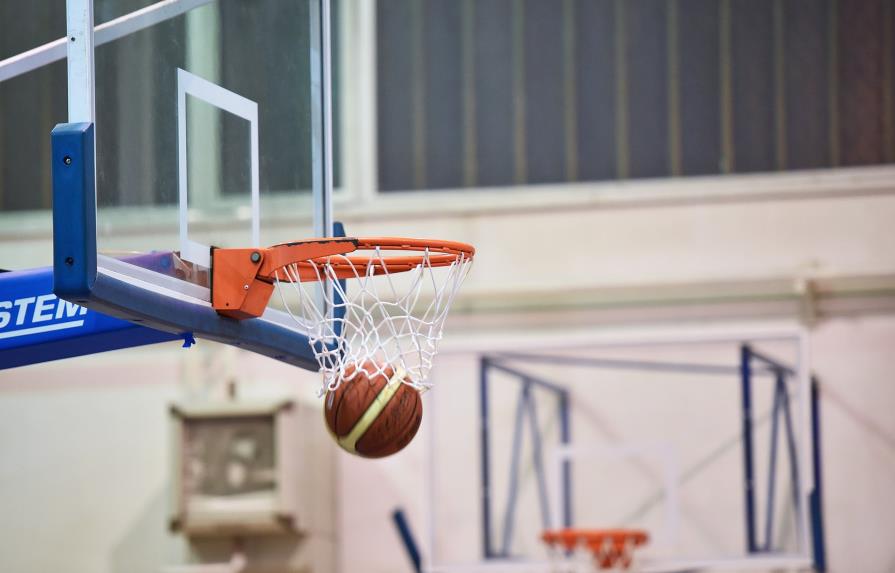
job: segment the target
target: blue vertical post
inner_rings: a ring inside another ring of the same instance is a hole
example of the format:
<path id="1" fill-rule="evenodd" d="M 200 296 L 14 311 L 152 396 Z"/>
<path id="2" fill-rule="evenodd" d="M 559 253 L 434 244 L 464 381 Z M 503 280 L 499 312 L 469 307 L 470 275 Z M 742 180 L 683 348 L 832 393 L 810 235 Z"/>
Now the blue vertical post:
<path id="1" fill-rule="evenodd" d="M 572 527 L 572 500 L 571 461 L 568 459 L 563 459 L 561 470 L 562 490 L 562 525 L 565 527 Z M 568 392 L 563 392 L 560 397 L 559 405 L 560 427 L 560 438 L 562 446 L 569 446 L 571 443 L 571 435 L 569 405 L 569 397 Z"/>
<path id="2" fill-rule="evenodd" d="M 741 372 L 742 426 L 743 440 L 745 521 L 747 553 L 754 553 L 758 550 L 755 535 L 754 477 L 753 456 L 752 400 L 751 383 L 751 350 L 749 346 L 744 344 L 741 348 L 740 366 Z"/>
<path id="3" fill-rule="evenodd" d="M 347 279 L 338 280 L 339 287 L 333 289 L 333 302 L 335 306 L 332 310 L 334 319 L 334 333 L 337 337 L 341 336 L 342 330 L 344 326 L 344 320 L 346 312 L 346 307 L 339 292 L 343 292 L 347 293 Z M 333 222 L 333 237 L 345 237 L 346 235 L 343 223 L 339 221 Z M 326 281 L 322 283 L 326 289 Z"/>
<path id="4" fill-rule="evenodd" d="M 94 142 L 94 126 L 90 123 L 58 124 L 51 133 L 52 149 L 53 213 L 54 232 L 53 243 L 54 292 L 58 297 L 80 304 L 85 304 L 89 298 L 96 279 L 97 264 L 96 255 L 96 204 Z"/>
<path id="5" fill-rule="evenodd" d="M 489 361 L 484 356 L 480 360 L 480 403 L 481 475 L 482 533 L 483 554 L 487 560 L 494 557 L 491 533 L 491 490 L 489 462 L 490 458 L 489 439 L 489 424 L 488 417 L 489 413 L 488 396 L 488 375 Z"/>
<path id="6" fill-rule="evenodd" d="M 811 493 L 810 500 L 811 518 L 814 562 L 815 570 L 819 573 L 827 572 L 826 561 L 823 509 L 822 466 L 820 410 L 820 391 L 818 379 L 811 377 L 811 414 L 812 446 L 812 459 L 814 482 L 814 489 Z"/>

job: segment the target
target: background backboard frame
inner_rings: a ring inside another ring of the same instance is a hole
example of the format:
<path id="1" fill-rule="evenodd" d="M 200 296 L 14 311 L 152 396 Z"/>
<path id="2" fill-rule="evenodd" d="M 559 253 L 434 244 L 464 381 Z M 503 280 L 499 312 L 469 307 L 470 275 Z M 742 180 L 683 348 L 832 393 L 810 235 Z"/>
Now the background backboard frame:
<path id="1" fill-rule="evenodd" d="M 674 329 L 653 332 L 608 332 L 590 335 L 586 333 L 563 337 L 549 336 L 493 342 L 486 350 L 472 340 L 448 349 L 445 353 L 478 354 L 478 361 L 486 367 L 480 369 L 479 387 L 486 390 L 481 395 L 487 400 L 485 372 L 495 357 L 521 357 L 555 349 L 598 348 L 608 349 L 710 343 L 746 345 L 745 361 L 757 360 L 756 367 L 785 368 L 747 347 L 752 343 L 774 342 L 791 344 L 797 356 L 788 372 L 793 382 L 793 396 L 797 402 L 793 411 L 794 436 L 800 448 L 796 455 L 800 470 L 797 480 L 799 501 L 797 542 L 799 548 L 794 552 L 749 551 L 745 556 L 697 557 L 662 559 L 645 564 L 644 571 L 747 570 L 764 570 L 776 568 L 814 568 L 824 571 L 825 557 L 822 515 L 815 510 L 820 507 L 820 465 L 816 384 L 811 375 L 811 355 L 808 334 L 804 328 L 795 324 L 736 328 Z M 429 436 L 430 442 L 429 473 L 424 501 L 427 525 L 425 557 L 423 570 L 432 573 L 487 571 L 537 571 L 549 568 L 551 564 L 519 555 L 504 555 L 492 549 L 489 554 L 487 538 L 482 544 L 480 561 L 456 562 L 444 559 L 437 551 L 438 514 L 435 485 L 439 479 L 437 472 L 437 431 L 430 415 Z M 560 524 L 565 523 L 572 509 L 567 509 L 567 460 L 560 455 L 554 458 L 552 481 L 566 485 L 561 489 L 551 488 L 552 507 L 561 509 L 553 518 Z M 481 422 L 482 475 L 487 475 L 487 421 L 483 418 Z M 488 519 L 488 507 L 493 493 L 483 489 L 479 497 L 483 519 Z M 561 437 L 559 454 L 572 452 L 571 435 Z M 514 372 L 530 384 L 534 375 Z M 723 367 L 735 372 L 744 367 L 742 363 Z M 627 361 L 607 360 L 613 366 L 625 366 Z M 487 408 L 482 402 L 480 413 L 487 417 Z M 751 434 L 751 428 L 744 424 L 744 432 Z M 758 525 L 753 516 L 750 526 L 754 528 Z"/>

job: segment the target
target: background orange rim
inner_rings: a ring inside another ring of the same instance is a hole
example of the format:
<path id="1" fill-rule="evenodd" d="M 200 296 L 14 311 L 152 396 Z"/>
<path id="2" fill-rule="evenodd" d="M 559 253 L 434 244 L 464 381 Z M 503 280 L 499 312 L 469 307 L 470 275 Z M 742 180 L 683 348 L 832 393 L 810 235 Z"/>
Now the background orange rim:
<path id="1" fill-rule="evenodd" d="M 543 532 L 542 539 L 549 544 L 560 543 L 569 549 L 583 542 L 590 546 L 599 545 L 610 539 L 617 545 L 622 545 L 628 542 L 638 545 L 648 542 L 648 535 L 646 531 L 635 529 L 590 529 L 569 528 L 558 530 L 550 530 Z"/>

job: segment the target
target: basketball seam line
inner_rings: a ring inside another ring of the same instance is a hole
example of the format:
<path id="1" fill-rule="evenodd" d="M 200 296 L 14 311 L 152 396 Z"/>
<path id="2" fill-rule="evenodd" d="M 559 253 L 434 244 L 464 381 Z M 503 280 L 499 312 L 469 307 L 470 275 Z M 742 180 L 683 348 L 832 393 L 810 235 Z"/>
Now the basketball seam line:
<path id="1" fill-rule="evenodd" d="M 356 447 L 357 443 L 364 434 L 378 417 L 401 386 L 405 373 L 402 369 L 397 369 L 361 417 L 352 428 L 348 434 L 343 437 L 338 438 L 338 443 L 345 449 L 353 453 L 357 453 Z"/>

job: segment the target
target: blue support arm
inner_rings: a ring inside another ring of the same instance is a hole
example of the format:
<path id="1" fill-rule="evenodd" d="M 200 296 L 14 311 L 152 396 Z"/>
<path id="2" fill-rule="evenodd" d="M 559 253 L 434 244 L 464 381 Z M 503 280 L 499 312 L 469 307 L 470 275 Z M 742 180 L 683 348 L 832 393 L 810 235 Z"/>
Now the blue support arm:
<path id="1" fill-rule="evenodd" d="M 10 368 L 65 358 L 180 339 L 191 341 L 191 335 L 164 332 L 140 326 L 93 311 L 57 297 L 54 293 L 54 274 L 51 268 L 0 273 L 0 369 Z"/>
<path id="2" fill-rule="evenodd" d="M 319 369 L 307 337 L 297 337 L 293 330 L 282 325 L 258 320 L 239 321 L 222 318 L 210 305 L 204 306 L 173 298 L 106 273 L 98 272 L 96 233 L 96 191 L 94 145 L 94 126 L 88 122 L 56 125 L 51 136 L 52 144 L 55 295 L 69 302 L 179 336 L 182 332 L 190 332 L 199 337 L 241 347 L 313 371 Z"/>

